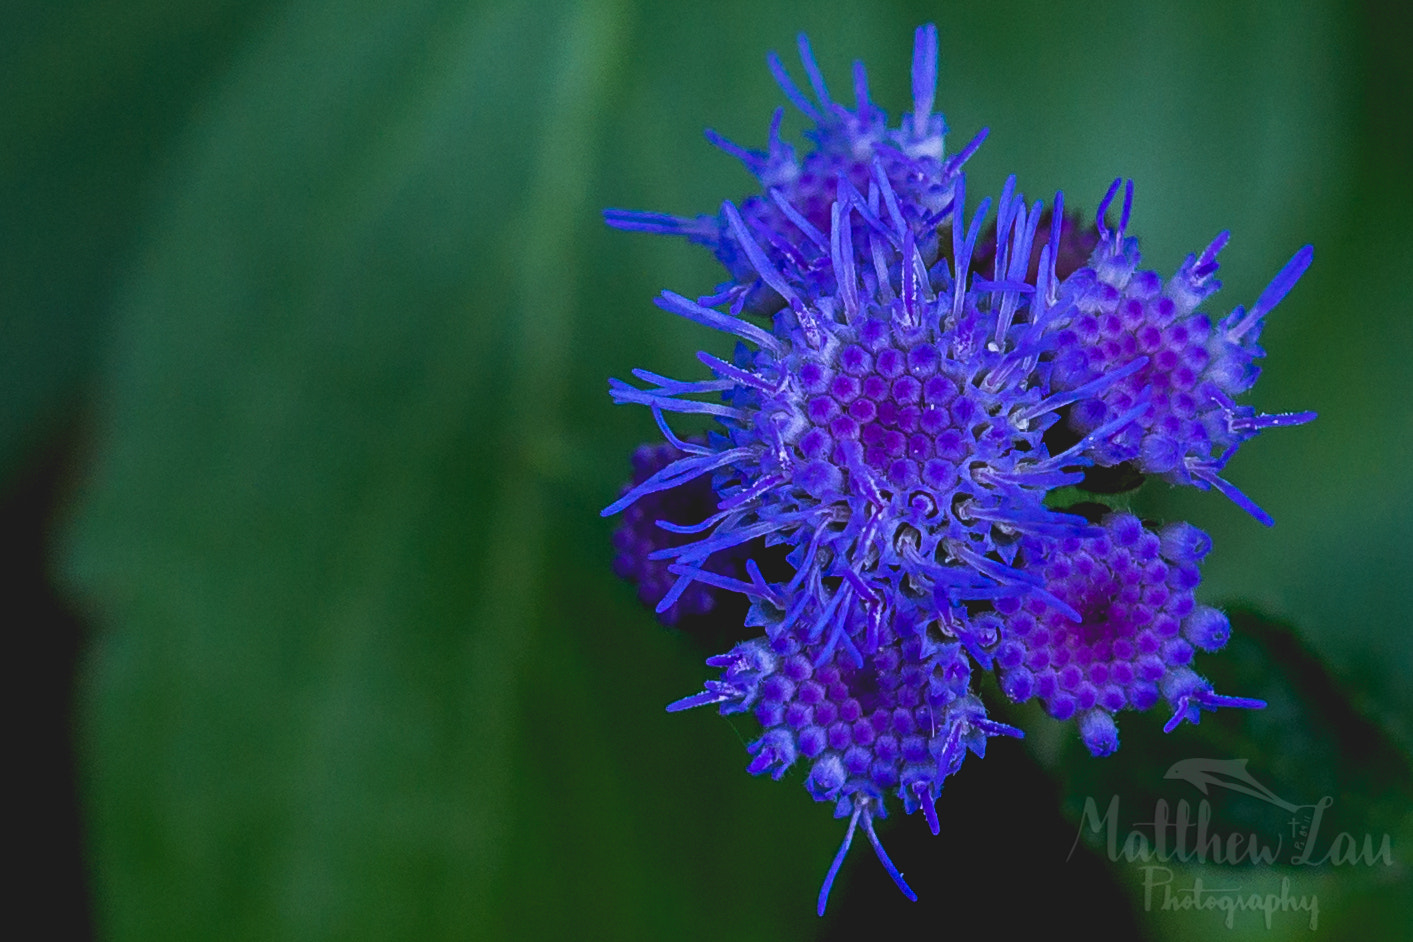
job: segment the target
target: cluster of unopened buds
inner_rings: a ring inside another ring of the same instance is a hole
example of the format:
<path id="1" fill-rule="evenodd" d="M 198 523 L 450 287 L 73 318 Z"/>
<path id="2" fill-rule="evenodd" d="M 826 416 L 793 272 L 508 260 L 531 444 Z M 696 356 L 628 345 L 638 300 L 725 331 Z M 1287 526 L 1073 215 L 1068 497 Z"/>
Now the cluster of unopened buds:
<path id="1" fill-rule="evenodd" d="M 1262 707 L 1258 700 L 1221 695 L 1191 666 L 1195 652 L 1222 649 L 1231 631 L 1226 616 L 1194 599 L 1209 538 L 1184 522 L 1159 527 L 1102 503 L 1103 493 L 1131 489 L 1146 478 L 1219 491 L 1264 524 L 1270 517 L 1221 475 L 1238 446 L 1267 427 L 1306 423 L 1313 413 L 1262 415 L 1236 401 L 1257 378 L 1262 322 L 1310 265 L 1311 247 L 1301 248 L 1253 304 L 1215 320 L 1205 312 L 1226 232 L 1167 277 L 1141 268 L 1137 240 L 1129 235 L 1133 182 L 1114 181 L 1090 225 L 1065 212 L 1062 197 L 1030 204 L 1008 179 L 989 220 L 990 200 L 967 212 L 962 168 L 986 133 L 948 157 L 942 116 L 932 111 L 938 53 L 935 27 L 917 30 L 912 67 L 913 109 L 895 128 L 869 97 L 864 69 L 855 65 L 853 105 L 833 101 L 804 37 L 799 48 L 812 96 L 796 84 L 774 54 L 768 63 L 788 99 L 814 124 L 804 157 L 781 139 L 778 110 L 764 153 L 707 135 L 760 179 L 762 192 L 698 218 L 613 210 L 605 216 L 617 228 L 683 236 L 711 248 L 729 275 L 714 294 L 694 300 L 666 290 L 656 301 L 662 309 L 737 339 L 731 359 L 698 353 L 710 378 L 679 380 L 635 369 L 638 385 L 612 380 L 613 402 L 646 406 L 667 441 L 638 450 L 633 484 L 604 513 L 628 512 L 616 536 L 617 568 L 667 622 L 710 611 L 730 594 L 744 598 L 741 643 L 707 661 L 720 675 L 668 710 L 715 705 L 723 714 L 749 713 L 759 728 L 747 770 L 777 778 L 799 766 L 811 797 L 832 803 L 849 828 L 819 895 L 819 912 L 858 827 L 903 893 L 916 898 L 880 845 L 873 823 L 894 800 L 940 831 L 935 803 L 947 778 L 994 736 L 1022 736 L 1021 730 L 988 717 L 974 675 L 991 670 L 1012 702 L 1037 700 L 1051 717 L 1075 722 L 1082 742 L 1098 757 L 1119 747 L 1116 713 L 1165 705 L 1168 732 L 1216 707 Z M 709 433 L 678 436 L 669 416 L 707 416 Z"/>

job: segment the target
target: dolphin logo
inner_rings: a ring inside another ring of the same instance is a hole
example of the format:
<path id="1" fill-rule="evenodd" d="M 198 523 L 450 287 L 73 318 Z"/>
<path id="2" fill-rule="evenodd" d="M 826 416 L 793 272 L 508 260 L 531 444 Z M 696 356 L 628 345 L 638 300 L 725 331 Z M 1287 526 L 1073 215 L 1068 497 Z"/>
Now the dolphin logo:
<path id="1" fill-rule="evenodd" d="M 1172 765 L 1165 774 L 1165 778 L 1188 781 L 1204 795 L 1208 795 L 1208 786 L 1223 788 L 1260 799 L 1292 813 L 1297 813 L 1312 806 L 1295 804 L 1284 800 L 1254 778 L 1247 770 L 1247 758 L 1227 760 L 1195 758 L 1180 761 Z"/>

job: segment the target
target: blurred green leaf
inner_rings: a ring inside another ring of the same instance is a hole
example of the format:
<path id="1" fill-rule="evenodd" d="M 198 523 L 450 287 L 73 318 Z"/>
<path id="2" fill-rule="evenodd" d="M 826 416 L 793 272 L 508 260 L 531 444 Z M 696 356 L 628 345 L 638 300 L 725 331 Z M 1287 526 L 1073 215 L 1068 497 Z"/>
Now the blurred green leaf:
<path id="1" fill-rule="evenodd" d="M 740 743 L 712 716 L 669 722 L 662 705 L 699 683 L 701 669 L 606 580 L 594 506 L 558 507 L 553 452 L 575 284 L 574 240 L 599 222 L 585 187 L 629 10 L 624 4 L 292 3 L 246 54 L 186 141 L 139 269 L 121 303 L 98 462 L 73 521 L 63 568 L 100 625 L 85 676 L 83 745 L 100 921 L 111 938 L 577 937 L 586 925 L 615 938 L 714 938 L 725 919 L 738 937 L 783 938 L 798 930 L 829 850 L 813 846 L 745 875 L 740 861 L 785 838 L 813 807 L 739 773 Z"/>
<path id="2" fill-rule="evenodd" d="M 201 90 L 219 73 L 251 25 L 269 9 L 270 2 L 137 0 L 117 5 L 91 0 L 7 2 L 0 11 L 0 216 L 0 322 L 0 485 L 6 484 L 31 450 L 74 420 L 93 366 L 100 357 L 110 303 L 139 227 L 139 208 L 145 187 L 153 187 L 168 140 L 186 120 Z"/>

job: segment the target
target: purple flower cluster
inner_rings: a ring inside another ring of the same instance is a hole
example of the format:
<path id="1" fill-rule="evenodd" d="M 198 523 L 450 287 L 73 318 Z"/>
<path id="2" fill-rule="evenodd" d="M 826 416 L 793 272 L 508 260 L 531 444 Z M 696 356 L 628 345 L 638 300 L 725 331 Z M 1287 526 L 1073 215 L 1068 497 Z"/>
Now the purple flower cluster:
<path id="1" fill-rule="evenodd" d="M 791 269 L 812 288 L 831 289 L 833 284 L 832 212 L 837 201 L 869 191 L 885 179 L 890 196 L 889 211 L 925 248 L 935 244 L 937 227 L 950 213 L 953 183 L 963 163 L 979 148 L 987 133 L 983 131 L 961 152 L 945 158 L 943 116 L 932 112 L 937 72 L 937 32 L 932 24 L 916 31 L 912 77 L 915 109 L 891 129 L 886 112 L 871 102 L 863 63 L 854 63 L 854 108 L 833 100 L 805 36 L 799 38 L 799 52 L 815 101 L 795 83 L 776 53 L 768 57 L 770 69 L 787 97 L 815 126 L 807 135 L 814 147 L 802 160 L 779 133 L 784 108 L 774 113 L 766 152 L 746 149 L 709 130 L 707 139 L 739 160 L 760 182 L 764 193 L 748 197 L 737 207 L 724 207 L 717 215 L 688 218 L 649 212 L 610 210 L 604 214 L 609 224 L 622 229 L 683 236 L 711 248 L 739 289 L 757 289 L 742 299 L 750 311 L 771 314 L 780 300 L 760 278 L 752 253 L 763 254 L 773 268 Z M 860 217 L 852 225 L 853 244 L 860 253 L 868 250 L 868 223 Z"/>
<path id="2" fill-rule="evenodd" d="M 1025 564 L 1040 572 L 1045 589 L 1080 616 L 1077 620 L 1042 599 L 1005 598 L 995 604 L 1003 625 L 995 656 L 1004 693 L 1017 703 L 1039 696 L 1047 713 L 1058 719 L 1077 718 L 1082 740 L 1094 755 L 1106 755 L 1118 748 L 1118 732 L 1112 714 L 1127 707 L 1144 712 L 1165 696 L 1173 713 L 1169 731 L 1185 718 L 1197 721 L 1197 707 L 1237 706 L 1260 707 L 1259 701 L 1216 695 L 1209 684 L 1189 668 L 1195 648 L 1215 652 L 1224 646 L 1230 634 L 1229 621 L 1220 611 L 1195 603 L 1194 591 L 1200 581 L 1198 564 L 1211 546 L 1205 534 L 1185 523 L 1174 524 L 1155 534 L 1130 514 L 1113 514 L 1104 521 L 1101 534 L 1091 539 L 1028 540 L 1024 548 Z"/>
<path id="3" fill-rule="evenodd" d="M 748 601 L 748 639 L 709 661 L 720 676 L 668 710 L 715 704 L 722 713 L 750 713 L 760 728 L 747 770 L 779 778 L 798 765 L 809 793 L 851 823 L 819 896 L 820 912 L 858 825 L 901 890 L 913 897 L 873 831 L 891 796 L 939 831 L 934 802 L 969 750 L 982 755 L 988 737 L 1022 732 L 990 718 L 973 685 L 978 671 L 996 670 L 1004 694 L 1018 703 L 1035 697 L 1057 720 L 1075 719 L 1082 742 L 1097 756 L 1118 748 L 1115 712 L 1168 702 L 1168 731 L 1218 706 L 1260 707 L 1260 701 L 1221 696 L 1190 666 L 1195 650 L 1217 651 L 1230 635 L 1227 619 L 1194 599 L 1208 538 L 1185 523 L 1154 530 L 1128 513 L 1086 514 L 1052 506 L 1058 490 L 1086 483 L 1086 469 L 1116 469 L 1223 492 L 1265 523 L 1270 520 L 1220 474 L 1237 447 L 1266 427 L 1309 421 L 1311 413 L 1266 417 L 1234 402 L 1256 379 L 1261 322 L 1310 264 L 1310 248 L 1299 251 L 1252 307 L 1215 323 L 1197 308 L 1218 286 L 1213 276 L 1225 233 L 1168 279 L 1140 269 L 1137 242 L 1127 235 L 1133 184 L 1126 186 L 1118 227 L 1105 222 L 1121 181 L 1104 197 L 1091 229 L 1065 214 L 1062 197 L 1029 205 L 1009 179 L 988 227 L 989 199 L 967 217 L 962 165 L 985 136 L 947 158 L 942 117 L 932 112 L 937 56 L 935 28 L 918 29 L 913 62 L 914 110 L 895 128 L 869 99 L 863 68 L 855 67 L 855 107 L 834 103 L 803 38 L 799 47 L 815 100 L 806 97 L 773 55 L 770 64 L 787 97 L 816 124 L 804 159 L 779 138 L 777 113 L 766 153 L 750 151 L 708 135 L 756 173 L 765 192 L 694 220 L 617 210 L 606 216 L 617 227 L 681 235 L 712 247 L 730 277 L 714 294 L 695 300 L 664 291 L 659 307 L 737 339 L 731 361 L 699 353 L 712 377 L 684 382 L 637 369 L 638 385 L 612 380 L 612 399 L 649 408 L 668 444 L 639 453 L 634 483 L 604 514 L 626 511 L 617 565 L 667 619 L 710 608 L 714 598 L 734 593 Z M 709 417 L 717 426 L 706 438 L 679 438 L 666 418 L 674 413 Z M 787 553 L 788 566 L 761 567 L 771 553 Z"/>
<path id="4" fill-rule="evenodd" d="M 1149 408 L 1119 433 L 1098 444 L 1092 457 L 1102 466 L 1132 461 L 1140 471 L 1202 488 L 1216 487 L 1265 524 L 1272 523 L 1268 515 L 1218 474 L 1237 447 L 1264 428 L 1309 422 L 1313 412 L 1257 416 L 1250 406 L 1238 406 L 1233 399 L 1250 389 L 1260 372 L 1255 363 L 1264 353 L 1256 343 L 1264 317 L 1288 292 L 1311 263 L 1313 250 L 1306 245 L 1286 264 L 1248 312 L 1239 307 L 1217 325 L 1195 308 L 1218 288 L 1216 256 L 1229 237 L 1224 231 L 1198 256 L 1190 256 L 1166 285 L 1156 272 L 1140 270 L 1137 240 L 1105 231 L 1102 214 L 1098 221 L 1103 237 L 1088 266 L 1065 281 L 1074 301 L 1062 324 L 1055 325 L 1050 383 L 1054 389 L 1079 389 L 1141 360 L 1143 365 L 1123 380 L 1075 404 L 1069 422 L 1081 433 L 1100 426 L 1144 397 Z M 1125 220 L 1132 197 L 1131 181 L 1125 193 Z"/>

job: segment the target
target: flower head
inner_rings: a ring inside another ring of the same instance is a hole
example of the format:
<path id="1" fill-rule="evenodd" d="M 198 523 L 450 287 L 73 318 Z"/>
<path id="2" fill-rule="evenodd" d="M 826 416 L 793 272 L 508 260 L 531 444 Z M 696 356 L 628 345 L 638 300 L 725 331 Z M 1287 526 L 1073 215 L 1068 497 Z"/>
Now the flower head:
<path id="1" fill-rule="evenodd" d="M 1120 226 L 1111 232 L 1104 224 L 1104 209 L 1117 193 L 1119 181 L 1114 182 L 1097 215 L 1101 238 L 1089 264 L 1066 279 L 1063 288 L 1071 306 L 1055 325 L 1051 387 L 1075 390 L 1142 360 L 1143 365 L 1124 379 L 1078 401 L 1070 411 L 1070 422 L 1081 435 L 1144 400 L 1147 407 L 1119 433 L 1094 442 L 1087 454 L 1102 466 L 1131 462 L 1143 473 L 1160 475 L 1174 483 L 1217 488 L 1268 526 L 1272 518 L 1219 474 L 1241 444 L 1266 428 L 1302 424 L 1316 417 L 1312 411 L 1260 416 L 1249 406 L 1238 406 L 1234 399 L 1251 388 L 1260 372 L 1255 362 L 1265 354 L 1257 342 L 1264 319 L 1307 269 L 1314 253 L 1309 245 L 1297 251 L 1248 311 L 1240 307 L 1216 324 L 1197 307 L 1219 288 L 1216 257 L 1229 238 L 1222 232 L 1200 255 L 1191 255 L 1166 283 L 1156 272 L 1139 270 L 1138 240 L 1124 235 L 1129 219 L 1133 187 L 1128 182 Z"/>
<path id="2" fill-rule="evenodd" d="M 840 579 L 839 599 L 822 614 L 831 644 L 853 645 L 841 612 L 895 590 L 934 596 L 937 617 L 949 620 L 954 604 L 1021 592 L 1045 594 L 1039 580 L 1010 564 L 1020 535 L 1071 536 L 1093 532 L 1086 520 L 1046 509 L 1043 497 L 1054 487 L 1077 483 L 1084 450 L 1136 418 L 1132 408 L 1058 455 L 1048 453 L 1043 435 L 1063 405 L 1119 381 L 1144 364 L 1133 362 L 1076 390 L 1049 395 L 1037 368 L 1059 290 L 1049 258 L 1035 285 L 1024 282 L 1040 213 L 1009 186 L 1001 200 L 997 261 L 990 279 L 968 270 L 984 211 L 962 233 L 962 181 L 955 184 L 957 220 L 952 258 L 929 268 L 906 230 L 874 229 L 876 266 L 861 270 L 845 251 L 834 256 L 836 293 L 809 295 L 771 265 L 747 232 L 741 238 L 764 278 L 786 301 L 772 332 L 669 292 L 658 301 L 664 309 L 755 343 L 756 351 L 741 347 L 733 364 L 700 353 L 716 380 L 682 383 L 639 370 L 649 389 L 613 382 L 614 401 L 646 404 L 656 413 L 705 413 L 719 417 L 725 431 L 704 446 L 677 442 L 688 455 L 652 476 L 604 512 L 614 513 L 640 498 L 711 473 L 719 501 L 703 539 L 658 551 L 679 575 L 676 592 L 685 592 L 711 556 L 757 538 L 794 545 L 797 574 L 786 591 L 823 598 L 826 580 Z M 805 607 L 777 611 L 757 605 L 756 620 L 771 633 L 789 630 Z M 857 205 L 840 201 L 832 209 L 835 243 L 849 226 Z M 701 402 L 700 394 L 716 394 L 723 402 Z"/>
<path id="3" fill-rule="evenodd" d="M 1096 755 L 1106 755 L 1118 748 L 1118 733 L 1112 715 L 1122 709 L 1148 710 L 1164 695 L 1175 712 L 1171 727 L 1185 718 L 1196 722 L 1198 706 L 1262 706 L 1261 702 L 1220 697 L 1189 668 L 1195 649 L 1218 651 L 1230 635 L 1230 623 L 1218 610 L 1196 604 L 1194 591 L 1200 581 L 1198 564 L 1211 545 L 1207 535 L 1187 524 L 1173 524 L 1159 534 L 1150 531 L 1133 515 L 1115 513 L 1104 520 L 1102 535 L 1089 539 L 1070 538 L 1048 542 L 1028 539 L 1023 551 L 1027 563 L 1042 574 L 1048 592 L 1081 616 L 1077 621 L 1042 600 L 1001 599 L 996 604 L 1003 621 L 1002 638 L 995 655 L 1005 693 L 1018 702 L 1038 696 L 1052 718 L 1077 719 L 1084 744 Z"/>
<path id="4" fill-rule="evenodd" d="M 936 229 L 950 213 L 953 178 L 986 137 L 984 130 L 958 154 L 945 157 L 946 123 L 933 109 L 937 71 L 937 31 L 931 23 L 916 31 L 912 66 L 913 110 L 893 129 L 886 112 L 871 101 L 864 65 L 854 63 L 854 107 L 832 99 L 806 36 L 799 37 L 799 53 L 814 99 L 793 80 L 778 54 L 768 56 L 770 70 L 789 101 L 815 126 L 805 135 L 814 146 L 802 158 L 779 136 L 783 109 L 777 109 L 771 124 L 767 151 L 750 150 L 707 130 L 708 140 L 739 160 L 760 182 L 763 193 L 746 198 L 735 211 L 744 230 L 777 269 L 789 269 L 826 287 L 829 277 L 831 214 L 835 201 L 849 195 L 870 194 L 872 215 L 884 214 L 927 248 L 936 243 Z M 722 299 L 737 299 L 758 311 L 779 301 L 760 277 L 728 212 L 693 218 L 626 210 L 610 210 L 604 216 L 610 225 L 623 229 L 684 236 L 711 248 L 734 282 L 723 289 Z M 860 262 L 866 262 L 867 241 L 853 240 Z M 859 219 L 855 224 L 861 235 L 867 224 Z"/>
<path id="5" fill-rule="evenodd" d="M 806 766 L 805 785 L 814 800 L 836 803 L 835 817 L 851 817 L 850 829 L 819 896 L 821 915 L 833 880 L 860 820 L 881 862 L 906 895 L 915 898 L 878 842 L 872 826 L 873 818 L 886 816 L 886 797 L 895 796 L 908 814 L 921 809 L 935 835 L 941 831 L 934 805 L 946 778 L 959 768 L 968 750 L 984 756 L 986 738 L 996 735 L 1021 736 L 1020 730 L 990 719 L 970 688 L 972 665 L 962 642 L 937 642 L 923 629 L 916 600 L 896 598 L 891 606 L 898 617 L 882 623 L 867 624 L 876 609 L 846 608 L 847 633 L 854 637 L 871 637 L 870 654 L 857 659 L 806 626 L 819 624 L 817 599 L 792 629 L 737 645 L 732 651 L 707 661 L 722 671 L 719 681 L 708 681 L 703 692 L 669 705 L 670 712 L 714 703 L 723 715 L 750 711 L 763 732 L 749 747 L 751 774 L 770 773 L 777 781 L 798 761 Z"/>
<path id="6" fill-rule="evenodd" d="M 790 99 L 814 121 L 814 150 L 799 160 L 773 129 L 768 153 L 747 152 L 713 137 L 755 171 L 767 191 L 697 220 L 610 211 L 615 226 L 688 236 L 713 248 L 733 281 L 697 301 L 665 290 L 658 306 L 737 340 L 731 359 L 698 353 L 711 378 L 683 381 L 636 369 L 638 385 L 611 380 L 613 401 L 648 406 L 669 445 L 641 459 L 635 481 L 603 514 L 633 509 L 619 536 L 620 569 L 647 587 L 660 613 L 698 610 L 716 594 L 732 591 L 750 601 L 743 625 L 754 635 L 707 662 L 721 673 L 668 710 L 714 705 L 723 713 L 749 713 L 759 727 L 747 770 L 777 778 L 798 765 L 809 793 L 851 823 L 820 894 L 819 911 L 859 826 L 904 894 L 914 896 L 878 842 L 873 823 L 893 800 L 939 829 L 934 803 L 968 751 L 983 754 L 987 737 L 1022 733 L 989 717 L 971 682 L 980 670 L 996 669 L 1011 700 L 1038 698 L 1053 717 L 1076 719 L 1082 741 L 1098 756 L 1118 748 L 1115 712 L 1169 703 L 1168 731 L 1216 706 L 1261 707 L 1260 701 L 1221 696 L 1189 666 L 1195 649 L 1218 651 L 1231 630 L 1224 616 L 1194 600 L 1208 538 L 1184 523 L 1153 532 L 1130 514 L 1088 517 L 1049 506 L 1055 489 L 1085 483 L 1085 467 L 1131 467 L 1178 483 L 1217 488 L 1260 517 L 1260 510 L 1218 475 L 1235 448 L 1264 427 L 1308 421 L 1311 415 L 1258 416 L 1233 400 L 1255 380 L 1260 323 L 1310 263 L 1309 247 L 1298 252 L 1248 313 L 1240 309 L 1214 327 L 1196 308 L 1213 289 L 1217 242 L 1167 281 L 1138 269 L 1137 242 L 1126 235 L 1133 185 L 1128 185 L 1117 230 L 1104 221 L 1118 181 L 1100 206 L 1093 231 L 1066 216 L 1062 197 L 1029 205 L 1008 179 L 987 231 L 988 199 L 968 219 L 960 165 L 977 143 L 944 162 L 942 117 L 932 113 L 936 31 L 926 26 L 917 33 L 913 65 L 914 109 L 895 130 L 869 100 L 861 66 L 856 69 L 855 108 L 834 104 L 804 39 L 800 51 L 816 101 L 810 101 L 772 56 L 771 67 Z M 683 439 L 671 429 L 674 413 L 710 417 L 718 426 L 705 438 Z M 760 565 L 769 552 L 786 555 L 779 570 Z M 691 502 L 690 520 L 672 512 Z"/>

